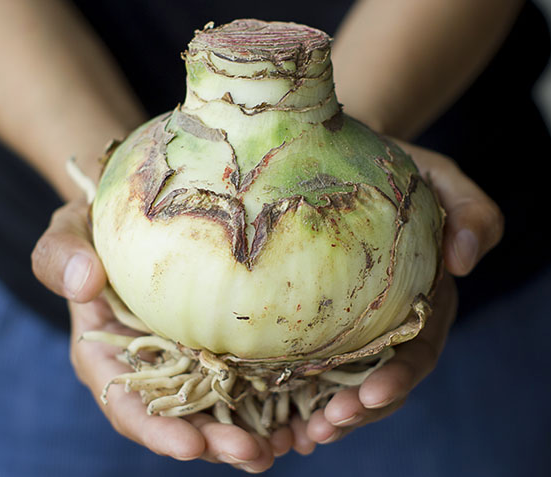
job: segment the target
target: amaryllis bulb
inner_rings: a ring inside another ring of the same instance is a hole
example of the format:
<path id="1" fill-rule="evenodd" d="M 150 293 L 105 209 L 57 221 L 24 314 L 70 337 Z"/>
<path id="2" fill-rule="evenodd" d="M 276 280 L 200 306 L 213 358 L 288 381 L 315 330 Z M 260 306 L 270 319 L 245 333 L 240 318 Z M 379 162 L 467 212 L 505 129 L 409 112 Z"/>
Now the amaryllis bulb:
<path id="1" fill-rule="evenodd" d="M 106 269 L 110 284 L 129 309 L 155 333 L 190 349 L 230 355 L 243 360 L 302 361 L 321 359 L 357 350 L 405 322 L 417 298 L 431 294 L 439 271 L 442 216 L 438 203 L 409 156 L 391 142 L 343 113 L 334 92 L 329 38 L 325 33 L 302 25 L 242 19 L 223 26 L 197 32 L 186 53 L 187 93 L 184 105 L 145 124 L 129 136 L 109 157 L 94 201 L 92 214 L 94 243 Z"/>

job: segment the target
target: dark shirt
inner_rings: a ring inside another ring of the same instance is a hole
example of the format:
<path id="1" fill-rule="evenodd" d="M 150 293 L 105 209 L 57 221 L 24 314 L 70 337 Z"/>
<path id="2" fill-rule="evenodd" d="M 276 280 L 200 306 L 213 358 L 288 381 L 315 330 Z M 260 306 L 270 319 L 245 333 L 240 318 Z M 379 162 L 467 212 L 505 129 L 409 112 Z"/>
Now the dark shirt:
<path id="1" fill-rule="evenodd" d="M 519 285 L 551 261 L 551 248 L 546 246 L 544 232 L 546 184 L 540 163 L 551 157 L 551 140 L 531 97 L 533 85 L 547 63 L 549 55 L 549 33 L 544 18 L 532 4 L 528 2 L 504 45 L 484 73 L 455 105 L 418 138 L 417 143 L 452 156 L 469 175 L 498 202 L 506 217 L 506 235 L 501 244 L 481 263 L 470 277 L 459 280 L 462 314 Z M 197 29 L 212 20 L 217 24 L 226 23 L 236 18 L 293 21 L 317 27 L 333 35 L 352 2 L 328 0 L 302 1 L 279 0 L 273 3 L 256 1 L 158 0 L 74 0 L 76 4 L 111 51 L 149 114 L 153 116 L 172 109 L 185 95 L 185 71 L 179 56 Z M 68 317 L 65 302 L 41 286 L 32 275 L 29 259 L 32 248 L 47 225 L 51 214 L 62 203 L 53 191 L 20 159 L 0 147 L 0 280 L 20 298 L 56 326 L 68 328 Z"/>

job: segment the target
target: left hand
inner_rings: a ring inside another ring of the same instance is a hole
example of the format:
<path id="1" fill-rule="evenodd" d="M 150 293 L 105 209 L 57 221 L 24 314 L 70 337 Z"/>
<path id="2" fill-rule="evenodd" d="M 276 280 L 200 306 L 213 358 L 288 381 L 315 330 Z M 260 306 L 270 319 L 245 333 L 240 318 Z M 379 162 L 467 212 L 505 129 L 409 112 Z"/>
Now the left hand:
<path id="1" fill-rule="evenodd" d="M 457 305 L 457 292 L 452 275 L 460 276 L 467 275 L 484 255 L 498 243 L 503 233 L 503 219 L 499 208 L 474 182 L 464 175 L 452 160 L 439 154 L 416 146 L 400 143 L 401 147 L 413 156 L 423 176 L 429 176 L 447 214 L 443 243 L 444 264 L 447 270 L 436 291 L 433 301 L 433 314 L 428 318 L 426 326 L 414 340 L 396 346 L 396 356 L 374 373 L 358 388 L 350 388 L 337 393 L 324 408 L 316 411 L 306 423 L 295 416 L 292 426 L 294 433 L 294 449 L 303 455 L 312 452 L 317 444 L 333 442 L 357 427 L 379 420 L 391 414 L 403 405 L 408 395 L 417 384 L 433 370 L 443 349 L 448 332 L 455 318 Z"/>
<path id="2" fill-rule="evenodd" d="M 87 222 L 88 205 L 82 201 L 73 201 L 58 209 L 52 218 L 51 224 L 38 243 L 33 254 L 33 269 L 36 275 L 47 287 L 70 300 L 71 330 L 71 361 L 79 380 L 88 387 L 108 420 L 119 433 L 158 454 L 170 456 L 179 460 L 201 459 L 216 463 L 228 463 L 243 470 L 253 473 L 265 471 L 272 465 L 275 457 L 288 452 L 292 444 L 292 433 L 289 428 L 278 429 L 268 439 L 246 431 L 235 425 L 221 424 L 205 413 L 199 413 L 183 419 L 147 415 L 146 407 L 137 393 L 126 394 L 123 386 L 111 386 L 108 397 L 109 402 L 106 407 L 99 398 L 106 383 L 116 376 L 128 371 L 128 367 L 119 361 L 116 356 L 120 348 L 97 342 L 79 342 L 79 338 L 87 331 L 104 331 L 126 335 L 136 334 L 116 320 L 107 303 L 99 296 L 106 283 L 106 275 L 91 243 Z"/>

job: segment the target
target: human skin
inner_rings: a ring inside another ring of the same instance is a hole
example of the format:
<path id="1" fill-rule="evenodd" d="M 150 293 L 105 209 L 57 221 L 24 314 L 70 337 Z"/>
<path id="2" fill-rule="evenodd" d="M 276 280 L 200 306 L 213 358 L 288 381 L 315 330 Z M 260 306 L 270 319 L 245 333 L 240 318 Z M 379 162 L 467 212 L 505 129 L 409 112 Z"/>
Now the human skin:
<path id="1" fill-rule="evenodd" d="M 78 14 L 63 0 L 42 0 L 0 1 L 0 51 L 7 67 L 0 76 L 0 137 L 45 178 L 68 203 L 57 211 L 32 255 L 35 274 L 47 287 L 70 300 L 72 326 L 71 359 L 77 374 L 97 399 L 105 383 L 122 369 L 108 345 L 75 342 L 85 330 L 119 327 L 105 304 L 98 298 L 107 278 L 91 244 L 86 221 L 86 206 L 65 171 L 65 160 L 74 154 L 87 174 L 97 179 L 99 172 L 97 158 L 110 138 L 121 138 L 146 119 L 145 113 L 105 48 Z M 448 215 L 444 241 L 444 258 L 448 273 L 436 298 L 436 311 L 418 339 L 397 347 L 397 357 L 367 379 L 360 388 L 340 392 L 306 423 L 295 417 L 289 428 L 280 429 L 269 441 L 238 428 L 217 423 L 203 413 L 184 420 L 148 416 L 137 398 L 114 389 L 108 406 L 100 406 L 117 431 L 157 453 L 184 460 L 199 458 L 215 462 L 228 462 L 253 473 L 268 469 L 275 457 L 293 448 L 302 455 L 311 452 L 317 443 L 332 442 L 356 427 L 389 415 L 403 402 L 413 387 L 434 368 L 455 314 L 455 291 L 451 275 L 466 275 L 502 235 L 503 220 L 496 204 L 447 157 L 403 143 L 403 147 L 410 152 L 424 175 L 430 175 Z M 359 2 L 338 33 L 333 54 L 337 92 L 347 112 L 386 134 L 406 139 L 424 127 L 458 96 L 487 62 L 507 32 L 522 2 L 512 0 L 505 8 L 499 0 L 486 0 L 483 8 L 473 0 L 438 1 L 434 0 L 366 0 Z M 374 18 L 378 19 L 373 28 L 359 28 Z M 432 15 L 423 15 L 424 9 L 431 9 Z"/>

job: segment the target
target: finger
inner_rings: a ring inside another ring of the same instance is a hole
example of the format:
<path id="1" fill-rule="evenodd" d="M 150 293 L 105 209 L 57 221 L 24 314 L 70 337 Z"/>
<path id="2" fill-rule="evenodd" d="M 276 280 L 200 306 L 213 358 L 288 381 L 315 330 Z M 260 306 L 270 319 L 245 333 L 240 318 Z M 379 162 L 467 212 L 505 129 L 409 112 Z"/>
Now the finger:
<path id="1" fill-rule="evenodd" d="M 433 313 L 417 337 L 396 347 L 396 355 L 381 368 L 369 376 L 360 386 L 359 395 L 360 400 L 365 408 L 374 409 L 379 409 L 406 397 L 412 389 L 434 369 L 444 345 L 450 327 L 454 320 L 457 306 L 457 294 L 454 282 L 451 276 L 445 274 L 436 292 L 433 304 Z"/>
<path id="2" fill-rule="evenodd" d="M 237 426 L 219 423 L 212 416 L 203 413 L 188 416 L 187 420 L 199 430 L 205 438 L 206 448 L 202 458 L 211 462 L 221 462 L 230 464 L 237 468 L 244 470 L 250 473 L 257 473 L 265 471 L 273 464 L 274 458 L 270 443 L 259 435 L 248 432 Z"/>
<path id="3" fill-rule="evenodd" d="M 367 408 L 361 400 L 358 388 L 349 388 L 336 394 L 327 405 L 322 415 L 318 415 L 315 420 L 308 429 L 308 435 L 318 442 L 318 439 L 326 439 L 324 443 L 331 442 L 345 435 L 341 432 L 334 432 L 348 428 L 352 428 L 370 423 L 375 422 L 387 416 L 399 407 L 405 400 L 406 395 L 393 394 L 392 402 L 382 403 L 375 407 Z"/>
<path id="4" fill-rule="evenodd" d="M 108 404 L 98 403 L 117 432 L 161 455 L 165 455 L 180 460 L 190 460 L 199 458 L 203 455 L 206 445 L 203 435 L 192 424 L 182 419 L 147 415 L 146 408 L 137 393 L 125 393 L 121 385 L 110 390 Z M 91 391 L 97 395 L 99 390 L 94 386 Z M 125 371 L 121 369 L 117 371 L 117 375 Z"/>
<path id="5" fill-rule="evenodd" d="M 413 341 L 403 348 L 399 348 L 395 357 L 366 380 L 360 387 L 358 395 L 361 402 L 365 408 L 372 409 L 382 408 L 404 397 L 434 368 L 437 357 L 432 344 L 421 338 Z"/>
<path id="6" fill-rule="evenodd" d="M 257 434 L 253 434 L 253 436 L 256 440 L 261 450 L 259 457 L 252 462 L 246 464 L 242 464 L 237 467 L 250 473 L 256 474 L 257 473 L 261 473 L 269 469 L 273 465 L 274 461 L 274 457 L 271 446 L 270 442 L 266 439 Z"/>
<path id="7" fill-rule="evenodd" d="M 284 455 L 288 453 L 291 449 L 293 445 L 293 434 L 292 430 L 288 427 L 285 427 L 274 430 L 269 439 L 272 449 L 273 453 L 275 457 L 279 457 Z"/>
<path id="8" fill-rule="evenodd" d="M 104 287 L 106 280 L 105 272 L 91 242 L 87 220 L 88 206 L 83 202 L 71 202 L 57 210 L 53 215 L 49 226 L 37 243 L 31 257 L 33 271 L 37 278 L 47 287 L 56 293 L 76 302 L 85 302 L 89 301 L 98 295 Z"/>
<path id="9" fill-rule="evenodd" d="M 212 462 L 222 462 L 232 464 L 250 464 L 261 457 L 262 449 L 256 439 L 249 433 L 243 429 L 234 425 L 224 424 L 218 422 L 213 417 L 206 414 L 201 413 L 189 416 L 185 419 L 200 431 L 204 437 L 206 444 L 205 452 L 203 458 Z"/>
<path id="10" fill-rule="evenodd" d="M 318 409 L 312 415 L 307 426 L 307 435 L 311 440 L 320 444 L 327 444 L 335 441 L 341 438 L 344 430 L 333 424 L 325 417 L 324 409 Z M 357 388 L 356 391 L 356 399 L 359 403 L 357 396 Z"/>
<path id="11" fill-rule="evenodd" d="M 365 408 L 359 398 L 359 387 L 353 387 L 341 391 L 334 395 L 326 406 L 324 412 L 324 416 L 333 426 L 338 427 L 352 426 L 359 423 L 362 419 L 365 412 Z"/>
<path id="12" fill-rule="evenodd" d="M 74 342 L 77 342 L 85 332 L 99 330 L 106 331 L 117 334 L 128 335 L 140 335 L 138 331 L 129 329 L 117 320 L 114 315 L 112 309 L 104 297 L 98 297 L 91 301 L 84 304 L 69 302 L 69 308 L 71 315 L 71 335 Z"/>
<path id="13" fill-rule="evenodd" d="M 440 187 L 440 189 L 447 191 L 440 194 L 447 215 L 443 245 L 445 262 L 448 270 L 455 275 L 462 276 L 468 274 L 486 253 L 497 245 L 503 234 L 504 223 L 502 215 L 497 205 L 473 182 L 459 171 L 455 176 L 456 187 Z M 454 180 L 451 176 L 446 181 Z"/>
<path id="14" fill-rule="evenodd" d="M 93 329 L 110 329 L 109 325 L 120 326 L 114 319 L 108 306 L 99 298 L 86 304 L 71 304 L 72 329 L 71 334 L 71 360 L 78 376 L 85 385 L 89 387 L 99 406 L 117 432 L 161 455 L 167 455 L 179 460 L 189 460 L 199 458 L 205 450 L 205 441 L 201 433 L 187 421 L 181 419 L 147 415 L 146 407 L 137 393 L 126 393 L 123 386 L 113 386 L 109 387 L 108 402 L 106 406 L 100 399 L 105 385 L 113 378 L 128 371 L 128 367 L 116 359 L 119 348 L 97 342 L 80 342 L 79 338 L 83 332 Z"/>
<path id="15" fill-rule="evenodd" d="M 356 393 L 338 396 L 340 393 L 335 396 L 336 400 L 332 404 L 333 409 L 329 408 L 317 410 L 312 416 L 308 424 L 307 431 L 309 438 L 315 442 L 321 444 L 328 444 L 341 439 L 356 428 L 378 421 L 390 415 L 403 405 L 405 399 L 399 400 L 384 408 L 373 410 L 364 408 L 359 401 L 357 392 L 357 388 L 355 388 Z M 348 415 L 347 418 L 342 419 L 343 415 L 337 408 L 341 400 L 346 399 L 352 399 L 358 403 L 358 410 L 352 415 Z M 338 425 L 333 424 L 325 415 L 338 414 L 340 419 Z"/>
<path id="16" fill-rule="evenodd" d="M 291 429 L 293 432 L 293 447 L 296 452 L 302 455 L 307 455 L 312 453 L 315 449 L 316 443 L 308 436 L 307 431 L 307 422 L 303 421 L 298 415 L 294 415 L 290 422 Z"/>
<path id="17" fill-rule="evenodd" d="M 359 388 L 349 388 L 338 393 L 330 400 L 325 409 L 324 416 L 331 425 L 339 427 L 356 425 L 366 419 L 371 420 L 378 418 L 378 413 L 366 413 L 364 409 L 374 410 L 381 409 L 405 399 L 411 391 L 435 366 L 444 345 L 447 334 L 455 316 L 457 297 L 454 281 L 450 275 L 445 274 L 436 291 L 433 304 L 434 310 L 426 325 L 416 338 L 396 347 L 396 355 L 381 368 L 370 375 Z M 319 421 L 315 421 L 316 429 L 309 428 L 309 435 L 317 441 L 330 438 L 330 429 Z"/>
<path id="18" fill-rule="evenodd" d="M 428 176 L 436 189 L 447 215 L 444 238 L 444 259 L 448 270 L 454 275 L 461 276 L 468 274 L 483 256 L 499 242 L 503 234 L 504 224 L 503 216 L 497 204 L 480 189 L 477 184 L 464 174 L 454 161 L 434 152 L 408 145 L 406 148 L 411 152 L 423 175 Z"/>
<path id="19" fill-rule="evenodd" d="M 71 358 L 78 376 L 91 390 L 97 402 L 115 429 L 120 433 L 159 454 L 166 455 L 182 460 L 200 458 L 213 462 L 227 462 L 254 473 L 264 471 L 272 465 L 274 458 L 270 443 L 259 436 L 253 435 L 236 426 L 218 423 L 212 416 L 200 413 L 190 416 L 185 420 L 181 419 L 147 415 L 146 408 L 137 394 L 125 392 L 122 386 L 109 387 L 108 404 L 104 405 L 100 398 L 104 387 L 111 379 L 127 371 L 127 367 L 116 359 L 117 348 L 97 342 L 87 342 L 79 343 L 78 337 L 87 330 L 100 328 L 107 330 L 111 324 L 118 326 L 108 308 L 100 298 L 85 304 L 71 304 L 73 328 L 72 335 Z"/>
<path id="20" fill-rule="evenodd" d="M 96 342 L 88 342 L 85 348 L 81 345 L 81 339 L 85 332 L 99 330 L 122 335 L 132 335 L 136 332 L 125 327 L 114 318 L 111 308 L 103 298 L 98 298 L 85 304 L 69 303 L 70 314 L 71 318 L 70 360 L 77 376 L 85 385 L 88 385 L 89 376 L 84 375 L 84 370 L 89 368 L 85 359 L 91 359 L 93 364 L 95 354 L 115 360 L 116 354 L 121 349 Z M 129 371 L 126 368 L 124 372 Z"/>

